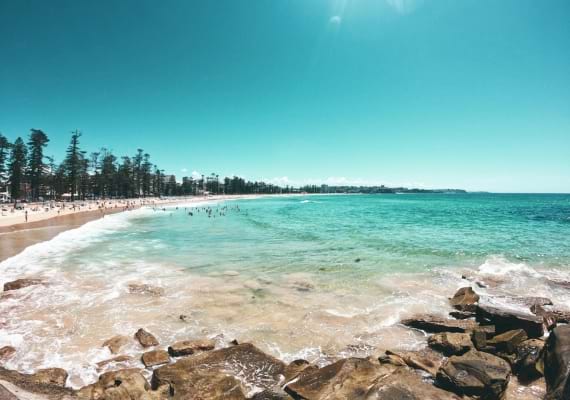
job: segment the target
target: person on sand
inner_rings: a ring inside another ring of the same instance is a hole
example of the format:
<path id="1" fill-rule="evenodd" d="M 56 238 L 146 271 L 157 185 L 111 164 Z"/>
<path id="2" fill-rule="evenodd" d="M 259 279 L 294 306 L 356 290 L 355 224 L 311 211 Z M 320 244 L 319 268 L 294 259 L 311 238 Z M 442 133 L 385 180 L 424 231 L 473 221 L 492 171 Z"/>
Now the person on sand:
<path id="1" fill-rule="evenodd" d="M 25 221 L 27 224 L 28 220 L 28 210 L 25 210 Z"/>

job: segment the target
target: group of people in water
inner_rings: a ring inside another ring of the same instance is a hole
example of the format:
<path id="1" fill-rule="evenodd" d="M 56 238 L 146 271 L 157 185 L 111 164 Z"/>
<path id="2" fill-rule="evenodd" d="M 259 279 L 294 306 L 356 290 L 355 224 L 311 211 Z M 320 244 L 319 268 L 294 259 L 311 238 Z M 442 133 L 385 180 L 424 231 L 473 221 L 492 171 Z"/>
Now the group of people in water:
<path id="1" fill-rule="evenodd" d="M 238 204 L 230 206 L 226 205 L 213 207 L 209 206 L 191 207 L 184 207 L 184 211 L 186 212 L 188 216 L 193 217 L 197 213 L 201 213 L 205 214 L 209 218 L 223 217 L 227 215 L 228 212 L 241 212 L 241 209 Z M 165 206 L 161 209 L 157 209 L 156 207 L 153 207 L 153 211 L 161 210 L 165 212 L 169 210 Z M 181 208 L 177 206 L 175 209 L 178 210 Z"/>

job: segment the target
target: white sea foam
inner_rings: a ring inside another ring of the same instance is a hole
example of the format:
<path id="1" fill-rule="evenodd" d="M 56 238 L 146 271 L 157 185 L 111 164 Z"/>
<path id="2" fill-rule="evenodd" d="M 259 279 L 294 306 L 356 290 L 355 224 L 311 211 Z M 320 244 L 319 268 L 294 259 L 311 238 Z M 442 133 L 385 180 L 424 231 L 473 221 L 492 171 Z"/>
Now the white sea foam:
<path id="1" fill-rule="evenodd" d="M 517 276 L 524 275 L 537 278 L 543 276 L 531 267 L 524 263 L 514 263 L 507 260 L 501 256 L 489 256 L 486 260 L 478 269 L 479 273 L 484 275 L 505 276 Z"/>

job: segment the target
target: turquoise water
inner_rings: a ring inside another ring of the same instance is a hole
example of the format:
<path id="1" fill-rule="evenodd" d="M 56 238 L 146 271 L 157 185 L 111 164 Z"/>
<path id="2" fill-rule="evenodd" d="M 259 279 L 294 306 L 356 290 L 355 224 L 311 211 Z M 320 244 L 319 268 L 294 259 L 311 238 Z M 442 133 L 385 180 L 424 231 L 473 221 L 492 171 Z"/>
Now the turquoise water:
<path id="1" fill-rule="evenodd" d="M 509 261 L 563 268 L 570 265 L 570 195 L 424 194 L 405 195 L 373 195 L 288 197 L 233 201 L 213 206 L 212 218 L 201 212 L 193 212 L 194 216 L 189 217 L 186 207 L 156 212 L 134 220 L 126 235 L 120 231 L 85 251 L 89 257 L 120 258 L 126 262 L 143 257 L 147 262 L 171 262 L 198 274 L 230 269 L 246 274 L 278 274 L 286 272 L 314 272 L 335 279 L 354 279 L 394 272 L 415 272 L 436 267 L 473 267 L 481 265 L 491 255 L 500 255 Z M 223 217 L 215 213 L 224 206 L 230 207 Z M 78 253 L 80 260 L 86 254 Z"/>
<path id="2" fill-rule="evenodd" d="M 109 216 L 61 234 L 50 241 L 31 246 L 18 255 L 0 263 L 0 283 L 23 277 L 40 277 L 49 284 L 20 290 L 0 302 L 0 343 L 21 349 L 5 366 L 25 372 L 47 367 L 64 367 L 70 372 L 70 385 L 77 387 L 96 381 L 101 371 L 96 364 L 113 356 L 100 344 L 113 335 L 130 336 L 142 326 L 149 330 L 165 345 L 177 340 L 211 337 L 222 346 L 232 339 L 252 342 L 266 351 L 289 362 L 300 357 L 324 365 L 337 357 L 377 355 L 384 349 L 414 349 L 425 345 L 425 335 L 398 325 L 401 319 L 417 313 L 431 313 L 446 316 L 450 310 L 448 299 L 459 287 L 470 285 L 487 301 L 509 303 L 510 296 L 546 296 L 559 308 L 570 309 L 570 292 L 557 282 L 570 280 L 570 195 L 412 194 L 408 195 L 345 195 L 270 197 L 185 204 L 154 210 L 148 208 Z M 134 341 L 121 352 L 134 357 L 122 367 L 140 367 L 140 349 Z M 131 285 L 148 285 L 161 295 L 133 293 Z"/>

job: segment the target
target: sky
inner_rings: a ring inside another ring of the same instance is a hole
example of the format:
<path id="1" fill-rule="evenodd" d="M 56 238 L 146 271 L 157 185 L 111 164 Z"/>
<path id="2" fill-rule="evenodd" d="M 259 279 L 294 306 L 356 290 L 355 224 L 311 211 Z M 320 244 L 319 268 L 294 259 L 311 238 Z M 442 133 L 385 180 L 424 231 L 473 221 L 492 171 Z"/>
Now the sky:
<path id="1" fill-rule="evenodd" d="M 196 0 L 98 0 L 0 0 L 0 131 L 11 140 L 28 136 L 30 128 L 43 129 L 51 139 L 46 153 L 61 160 L 73 129 L 82 130 L 81 146 L 90 153 L 104 146 L 120 156 L 144 149 L 161 168 L 180 177 L 194 173 L 233 175 L 291 185 L 328 183 L 446 188 L 506 192 L 570 192 L 570 2 L 566 0 L 239 0 L 200 1 Z"/>

